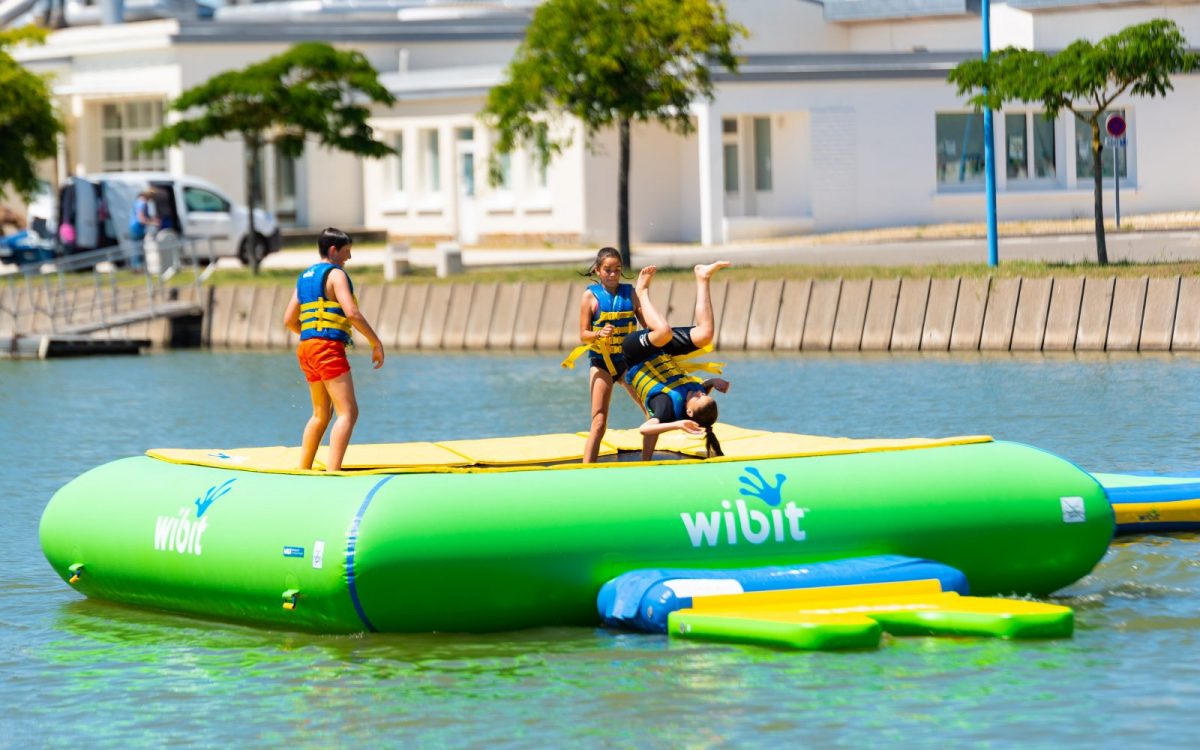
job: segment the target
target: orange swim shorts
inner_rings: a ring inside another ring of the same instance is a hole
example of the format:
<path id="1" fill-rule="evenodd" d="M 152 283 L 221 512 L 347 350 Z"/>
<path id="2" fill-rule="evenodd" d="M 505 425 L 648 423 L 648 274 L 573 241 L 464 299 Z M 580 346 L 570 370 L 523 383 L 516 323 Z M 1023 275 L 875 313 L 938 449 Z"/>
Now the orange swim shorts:
<path id="1" fill-rule="evenodd" d="M 345 343 L 319 338 L 314 338 L 301 341 L 297 349 L 297 355 L 300 367 L 309 383 L 331 380 L 351 370 L 345 351 Z"/>

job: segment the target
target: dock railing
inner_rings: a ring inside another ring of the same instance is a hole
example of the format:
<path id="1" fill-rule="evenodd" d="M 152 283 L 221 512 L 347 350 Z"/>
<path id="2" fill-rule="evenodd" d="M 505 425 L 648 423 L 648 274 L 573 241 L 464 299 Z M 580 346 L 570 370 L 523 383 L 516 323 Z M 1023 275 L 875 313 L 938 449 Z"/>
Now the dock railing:
<path id="1" fill-rule="evenodd" d="M 199 307 L 202 287 L 216 268 L 211 240 L 180 237 L 171 233 L 162 233 L 156 238 L 148 238 L 139 250 L 137 244 L 126 240 L 115 246 L 22 264 L 0 278 L 0 334 L 16 337 L 38 334 L 89 334 L 150 319 L 190 312 Z"/>

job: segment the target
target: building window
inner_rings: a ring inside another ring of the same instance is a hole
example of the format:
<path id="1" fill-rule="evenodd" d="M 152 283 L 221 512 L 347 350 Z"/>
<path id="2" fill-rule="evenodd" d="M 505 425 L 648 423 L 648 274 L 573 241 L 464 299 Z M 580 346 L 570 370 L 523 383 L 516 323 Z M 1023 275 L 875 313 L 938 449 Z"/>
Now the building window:
<path id="1" fill-rule="evenodd" d="M 460 189 L 465 197 L 475 197 L 475 176 L 474 153 L 468 151 L 460 154 Z"/>
<path id="2" fill-rule="evenodd" d="M 755 172 L 754 179 L 756 191 L 764 192 L 772 190 L 772 159 L 770 118 L 755 118 L 753 122 L 754 142 Z"/>
<path id="3" fill-rule="evenodd" d="M 512 187 L 511 164 L 511 155 L 508 153 L 501 153 L 496 158 L 499 181 L 495 187 L 496 191 L 511 191 Z"/>
<path id="4" fill-rule="evenodd" d="M 739 192 L 739 162 L 738 145 L 735 143 L 725 143 L 723 148 L 724 189 L 726 193 L 735 194 Z"/>
<path id="5" fill-rule="evenodd" d="M 424 129 L 420 134 L 422 157 L 422 180 L 425 191 L 431 193 L 437 193 L 441 192 L 440 172 L 439 132 L 435 129 Z"/>
<path id="6" fill-rule="evenodd" d="M 935 127 L 937 167 L 937 182 L 939 187 L 970 186 L 980 186 L 984 180 L 983 115 L 978 113 L 962 114 L 937 114 Z"/>
<path id="7" fill-rule="evenodd" d="M 275 190 L 275 212 L 279 217 L 294 221 L 296 215 L 296 184 L 297 160 L 276 148 L 274 152 Z"/>
<path id="8" fill-rule="evenodd" d="M 1091 124 L 1077 115 L 1075 123 L 1076 177 L 1080 179 L 1089 179 L 1094 178 Z M 1113 176 L 1114 152 L 1118 158 L 1121 179 L 1127 179 L 1127 147 L 1118 148 L 1105 142 L 1102 152 L 1102 177 L 1110 180 Z M 1108 115 L 1117 113 L 1129 121 L 1124 110 L 1109 110 L 1104 112 L 1100 118 L 1101 138 L 1106 137 L 1105 124 Z M 1093 111 L 1082 111 L 1080 115 L 1089 116 Z"/>
<path id="9" fill-rule="evenodd" d="M 740 168 L 739 157 L 739 150 L 737 138 L 738 132 L 738 121 L 733 118 L 722 119 L 722 140 L 724 189 L 727 194 L 737 194 L 740 189 L 740 183 L 739 172 Z"/>
<path id="10" fill-rule="evenodd" d="M 390 146 L 396 151 L 388 160 L 389 182 L 392 191 L 396 193 L 404 193 L 404 139 L 402 131 L 392 134 Z"/>
<path id="11" fill-rule="evenodd" d="M 101 151 L 103 171 L 157 171 L 166 169 L 166 158 L 163 150 L 143 154 L 137 146 L 161 128 L 163 121 L 163 103 L 160 99 L 103 104 L 101 108 Z"/>
<path id="12" fill-rule="evenodd" d="M 1033 179 L 1042 180 L 1051 180 L 1057 177 L 1054 122 L 1039 113 L 1007 113 L 1005 117 L 1006 147 L 1006 171 L 1008 179 L 1016 181 Z"/>

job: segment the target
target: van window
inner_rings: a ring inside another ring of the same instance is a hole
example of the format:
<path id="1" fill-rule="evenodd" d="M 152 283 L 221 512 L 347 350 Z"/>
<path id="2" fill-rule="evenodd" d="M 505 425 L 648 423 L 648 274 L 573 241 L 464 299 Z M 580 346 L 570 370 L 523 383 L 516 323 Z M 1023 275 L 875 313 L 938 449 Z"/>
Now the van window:
<path id="1" fill-rule="evenodd" d="M 186 208 L 190 212 L 230 212 L 230 203 L 214 193 L 203 189 L 191 187 L 184 187 L 184 199 Z"/>

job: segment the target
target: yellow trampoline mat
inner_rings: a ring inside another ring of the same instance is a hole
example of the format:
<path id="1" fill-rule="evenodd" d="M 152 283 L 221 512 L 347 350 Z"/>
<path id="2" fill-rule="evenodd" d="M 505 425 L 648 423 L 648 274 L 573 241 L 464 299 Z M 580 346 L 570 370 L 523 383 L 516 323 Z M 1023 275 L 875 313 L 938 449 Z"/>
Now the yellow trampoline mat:
<path id="1" fill-rule="evenodd" d="M 580 466 L 587 433 L 558 434 L 447 441 L 380 444 L 351 444 L 343 461 L 343 471 L 412 472 L 507 470 L 550 464 Z M 939 438 L 866 439 L 818 436 L 753 430 L 719 423 L 714 429 L 725 454 L 724 460 L 739 460 L 812 456 L 928 448 L 990 442 L 991 436 L 963 436 Z M 216 449 L 151 449 L 146 455 L 167 462 L 262 472 L 309 473 L 299 469 L 300 448 L 277 446 L 271 447 Z M 674 431 L 660 435 L 656 449 L 698 458 L 705 456 L 704 437 Z M 641 450 L 643 436 L 635 430 L 609 430 L 601 444 L 601 456 Z M 313 469 L 323 470 L 328 447 L 320 447 Z M 610 462 L 600 466 L 615 466 Z"/>

